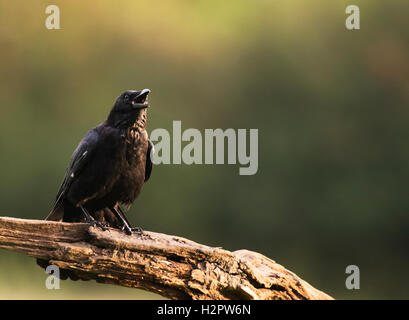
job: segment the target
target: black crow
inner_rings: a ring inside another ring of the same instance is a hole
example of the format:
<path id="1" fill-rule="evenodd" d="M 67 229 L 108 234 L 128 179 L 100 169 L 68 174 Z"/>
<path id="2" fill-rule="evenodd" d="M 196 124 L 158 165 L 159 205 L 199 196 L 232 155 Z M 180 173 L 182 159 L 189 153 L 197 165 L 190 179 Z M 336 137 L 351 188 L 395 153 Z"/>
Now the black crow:
<path id="1" fill-rule="evenodd" d="M 90 130 L 81 141 L 73 154 L 62 183 L 56 197 L 56 201 L 46 220 L 73 222 L 86 222 L 100 227 L 105 230 L 106 226 L 120 228 L 128 234 L 135 230 L 141 232 L 140 228 L 132 228 L 129 223 L 120 205 L 129 207 L 139 194 L 144 183 L 149 179 L 152 169 L 151 154 L 153 150 L 153 145 L 149 139 L 146 131 L 149 88 L 138 91 L 128 90 L 121 94 L 116 100 L 106 120 L 96 127 Z"/>

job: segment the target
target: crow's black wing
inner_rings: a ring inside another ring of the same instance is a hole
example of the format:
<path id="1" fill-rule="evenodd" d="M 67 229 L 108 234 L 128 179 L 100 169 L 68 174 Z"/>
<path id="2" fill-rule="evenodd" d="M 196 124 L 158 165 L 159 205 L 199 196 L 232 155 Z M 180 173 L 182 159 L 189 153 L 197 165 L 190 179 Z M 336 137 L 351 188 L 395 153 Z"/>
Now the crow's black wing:
<path id="1" fill-rule="evenodd" d="M 154 152 L 154 148 L 153 144 L 149 139 L 148 141 L 148 148 L 146 157 L 145 176 L 145 183 L 149 179 L 151 174 L 153 165 L 151 157 L 153 157 Z"/>
<path id="2" fill-rule="evenodd" d="M 73 153 L 63 181 L 57 194 L 55 203 L 51 212 L 45 220 L 54 220 L 53 215 L 60 202 L 69 189 L 73 181 L 77 178 L 81 171 L 88 162 L 93 153 L 98 142 L 99 136 L 98 127 L 96 127 L 87 132 L 87 133 L 81 141 Z"/>

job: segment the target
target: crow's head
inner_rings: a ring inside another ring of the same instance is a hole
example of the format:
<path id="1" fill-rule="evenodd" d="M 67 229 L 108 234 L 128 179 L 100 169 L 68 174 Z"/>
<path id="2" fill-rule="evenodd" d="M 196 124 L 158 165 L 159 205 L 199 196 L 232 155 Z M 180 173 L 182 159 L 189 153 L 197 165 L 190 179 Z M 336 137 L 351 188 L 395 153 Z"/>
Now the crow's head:
<path id="1" fill-rule="evenodd" d="M 151 91 L 148 89 L 144 89 L 139 91 L 132 90 L 128 90 L 123 93 L 117 98 L 113 107 L 108 117 L 108 121 L 115 127 L 127 127 L 131 126 L 139 119 L 143 116 L 144 119 L 146 119 L 146 110 L 149 106 L 148 101 L 148 95 Z"/>

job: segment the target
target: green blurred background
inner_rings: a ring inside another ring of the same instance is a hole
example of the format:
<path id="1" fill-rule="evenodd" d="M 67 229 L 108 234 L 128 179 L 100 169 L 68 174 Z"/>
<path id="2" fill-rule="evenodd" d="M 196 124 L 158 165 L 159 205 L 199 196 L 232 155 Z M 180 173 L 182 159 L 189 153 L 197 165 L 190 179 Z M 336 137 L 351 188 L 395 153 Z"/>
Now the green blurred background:
<path id="1" fill-rule="evenodd" d="M 0 216 L 42 219 L 48 214 L 72 152 L 87 130 L 104 120 L 115 98 L 126 89 L 151 88 L 148 133 L 157 128 L 172 129 L 172 120 L 182 120 L 182 128 L 259 128 L 259 172 L 253 176 L 238 176 L 238 165 L 161 165 L 155 167 L 152 176 L 128 215 L 132 223 L 145 229 L 183 236 L 199 242 L 232 250 L 244 248 L 260 252 L 282 264 L 318 288 L 339 299 L 409 298 L 409 202 L 407 193 L 409 184 L 409 28 L 408 24 L 409 2 L 405 0 L 329 1 L 325 0 L 205 1 L 46 1 L 0 0 L 0 160 Z M 92 283 L 63 281 L 59 291 L 46 289 L 44 283 L 46 276 L 33 259 L 0 249 L 0 298 L 154 298 L 159 297 L 142 291 Z M 351 4 L 359 5 L 361 12 L 361 31 L 348 31 L 345 27 L 345 7 Z M 59 5 L 62 30 L 46 30 L 45 25 L 45 7 L 50 4 Z M 361 269 L 361 290 L 345 289 L 345 267 L 353 263 Z"/>

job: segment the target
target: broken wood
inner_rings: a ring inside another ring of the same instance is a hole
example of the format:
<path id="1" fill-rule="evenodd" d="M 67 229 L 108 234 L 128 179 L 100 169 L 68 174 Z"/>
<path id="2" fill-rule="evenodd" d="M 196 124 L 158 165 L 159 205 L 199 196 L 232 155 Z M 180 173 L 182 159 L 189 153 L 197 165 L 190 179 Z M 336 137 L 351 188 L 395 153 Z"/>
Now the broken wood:
<path id="1" fill-rule="evenodd" d="M 287 269 L 261 254 L 247 250 L 229 251 L 199 244 L 184 238 L 159 233 L 144 231 L 142 235 L 128 236 L 115 229 L 104 231 L 84 223 L 68 223 L 0 217 L 0 248 L 22 252 L 31 256 L 49 261 L 49 263 L 66 270 L 83 280 L 95 280 L 99 282 L 144 289 L 172 299 L 288 299 L 292 300 L 305 299 L 333 299 L 328 295 L 316 289 Z"/>

